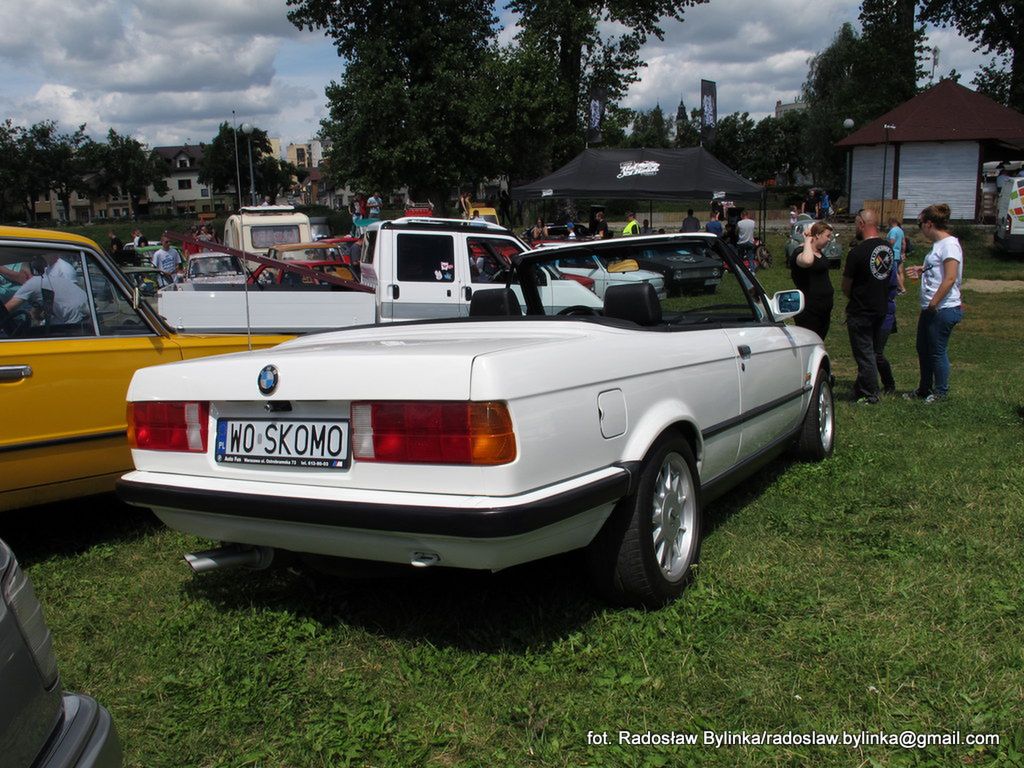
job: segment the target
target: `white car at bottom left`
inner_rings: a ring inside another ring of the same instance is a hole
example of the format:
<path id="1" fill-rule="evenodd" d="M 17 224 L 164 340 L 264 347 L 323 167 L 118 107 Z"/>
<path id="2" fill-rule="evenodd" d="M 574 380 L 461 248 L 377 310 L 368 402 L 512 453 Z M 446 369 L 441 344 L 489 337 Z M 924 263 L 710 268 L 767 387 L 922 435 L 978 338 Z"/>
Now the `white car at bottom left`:
<path id="1" fill-rule="evenodd" d="M 296 339 L 271 349 L 139 370 L 129 389 L 129 437 L 136 469 L 119 482 L 119 493 L 130 503 L 151 507 L 168 526 L 233 545 L 190 556 L 197 571 L 231 564 L 266 565 L 275 549 L 352 560 L 496 570 L 578 548 L 588 548 L 594 582 L 616 602 L 656 607 L 681 593 L 699 556 L 704 506 L 787 448 L 816 461 L 832 455 L 835 431 L 830 359 L 818 335 L 783 322 L 804 306 L 800 291 L 783 291 L 770 298 L 727 248 L 722 253 L 724 281 L 715 295 L 660 299 L 650 282 L 608 287 L 600 310 L 580 304 L 546 316 L 541 291 L 548 264 L 572 257 L 574 244 L 517 256 L 505 286 L 474 292 L 469 318 L 356 328 Z M 631 237 L 630 248 L 671 242 L 673 236 Z M 580 254 L 623 245 L 620 241 L 580 243 Z"/>

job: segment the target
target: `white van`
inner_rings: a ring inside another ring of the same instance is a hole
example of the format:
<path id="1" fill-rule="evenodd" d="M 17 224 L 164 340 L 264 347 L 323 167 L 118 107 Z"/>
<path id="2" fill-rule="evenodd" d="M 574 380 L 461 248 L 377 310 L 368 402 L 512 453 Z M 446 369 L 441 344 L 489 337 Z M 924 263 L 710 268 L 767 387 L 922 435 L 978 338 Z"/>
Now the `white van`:
<path id="1" fill-rule="evenodd" d="M 1006 181 L 999 191 L 998 208 L 995 233 L 995 244 L 1007 251 L 1013 253 L 1019 253 L 1024 252 L 1024 177 L 1013 177 Z"/>
<path id="2" fill-rule="evenodd" d="M 296 212 L 292 206 L 241 207 L 240 213 L 231 215 L 225 224 L 223 241 L 225 245 L 264 257 L 270 248 L 284 244 L 310 242 L 312 238 L 310 220 L 306 214 Z"/>

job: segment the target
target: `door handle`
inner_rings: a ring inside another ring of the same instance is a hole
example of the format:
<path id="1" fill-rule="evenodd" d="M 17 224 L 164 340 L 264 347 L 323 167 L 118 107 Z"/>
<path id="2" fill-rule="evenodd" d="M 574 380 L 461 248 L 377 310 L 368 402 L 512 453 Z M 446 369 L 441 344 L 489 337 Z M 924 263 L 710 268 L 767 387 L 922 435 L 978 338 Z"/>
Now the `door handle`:
<path id="1" fill-rule="evenodd" d="M 465 300 L 468 301 L 472 300 L 473 290 L 471 286 L 464 286 L 464 292 Z"/>
<path id="2" fill-rule="evenodd" d="M 11 366 L 0 366 L 0 382 L 13 381 L 19 381 L 32 376 L 33 372 L 31 367 L 27 365 L 13 365 Z"/>
<path id="3" fill-rule="evenodd" d="M 399 298 L 400 292 L 399 286 L 395 284 L 389 286 L 391 294 L 391 298 L 394 300 Z"/>
<path id="4" fill-rule="evenodd" d="M 740 345 L 738 348 L 739 353 L 741 358 L 745 359 L 749 359 L 752 353 L 750 347 L 747 345 Z"/>

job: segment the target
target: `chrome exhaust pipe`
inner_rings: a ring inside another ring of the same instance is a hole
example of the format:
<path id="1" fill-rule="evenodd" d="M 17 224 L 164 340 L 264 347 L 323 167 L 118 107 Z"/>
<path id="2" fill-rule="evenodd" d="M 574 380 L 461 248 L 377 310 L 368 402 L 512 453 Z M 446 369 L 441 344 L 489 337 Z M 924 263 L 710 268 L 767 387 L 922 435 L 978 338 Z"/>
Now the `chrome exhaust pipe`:
<path id="1" fill-rule="evenodd" d="M 255 570 L 265 569 L 271 564 L 274 554 L 273 548 L 268 547 L 233 544 L 218 548 L 194 553 L 185 553 L 184 558 L 194 573 L 199 574 L 218 569 L 225 569 L 239 567 L 244 567 Z"/>

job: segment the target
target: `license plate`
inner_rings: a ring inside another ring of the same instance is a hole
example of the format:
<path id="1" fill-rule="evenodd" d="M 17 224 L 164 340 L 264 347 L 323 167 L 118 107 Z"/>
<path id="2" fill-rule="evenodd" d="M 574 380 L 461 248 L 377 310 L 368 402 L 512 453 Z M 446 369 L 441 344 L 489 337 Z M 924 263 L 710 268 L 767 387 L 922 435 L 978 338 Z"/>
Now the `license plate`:
<path id="1" fill-rule="evenodd" d="M 347 469 L 349 465 L 349 421 L 343 420 L 270 419 L 218 419 L 215 458 L 217 463 L 335 469 Z"/>

